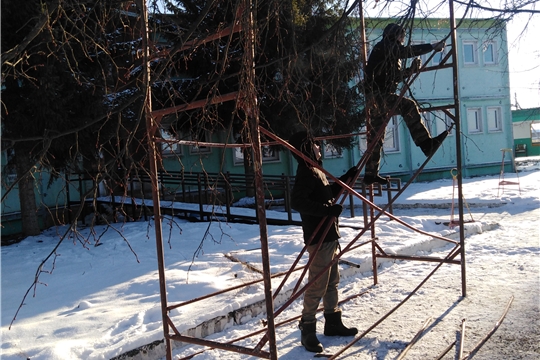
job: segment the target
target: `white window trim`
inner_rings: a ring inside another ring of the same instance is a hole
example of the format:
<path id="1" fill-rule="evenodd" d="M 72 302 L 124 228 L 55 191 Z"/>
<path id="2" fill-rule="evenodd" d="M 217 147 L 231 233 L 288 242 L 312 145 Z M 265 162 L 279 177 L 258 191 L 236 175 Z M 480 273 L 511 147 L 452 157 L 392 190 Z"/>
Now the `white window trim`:
<path id="1" fill-rule="evenodd" d="M 431 60 L 431 64 L 432 66 L 436 66 L 440 65 L 441 61 L 435 61 L 436 57 L 439 56 L 440 56 L 440 60 L 444 59 L 447 53 L 447 51 L 446 46 L 443 50 L 443 51 L 435 53 L 432 59 Z M 433 45 L 438 43 L 438 41 L 432 41 L 431 44 Z"/>
<path id="2" fill-rule="evenodd" d="M 531 131 L 531 142 L 533 146 L 537 146 L 540 145 L 540 123 L 531 123 L 530 129 Z"/>
<path id="3" fill-rule="evenodd" d="M 363 134 L 359 135 L 358 148 L 362 154 L 363 153 L 367 150 L 367 134 L 365 134 L 367 130 L 365 125 L 362 128 L 361 126 L 360 132 Z"/>
<path id="4" fill-rule="evenodd" d="M 276 163 L 281 161 L 279 147 L 270 145 L 266 145 L 261 147 L 262 159 L 263 164 L 270 163 Z M 234 147 L 232 151 L 233 159 L 233 165 L 237 166 L 238 165 L 243 165 L 244 161 L 244 154 L 243 152 L 244 148 L 240 147 Z M 252 151 L 249 147 L 247 151 Z"/>
<path id="5" fill-rule="evenodd" d="M 280 160 L 280 151 L 278 146 L 267 145 L 263 145 L 261 149 L 262 155 L 262 162 L 265 163 L 279 162 Z"/>
<path id="6" fill-rule="evenodd" d="M 441 111 L 437 111 L 435 115 L 435 128 L 437 133 L 432 135 L 436 135 L 435 136 L 448 129 L 454 120 L 448 115 L 445 112 Z M 447 136 L 453 136 L 454 132 L 452 128 Z M 452 110 L 448 110 L 453 114 L 454 114 L 454 110 L 450 109 Z"/>
<path id="7" fill-rule="evenodd" d="M 431 136 L 434 136 L 436 129 L 435 123 L 436 119 L 437 118 L 433 119 L 435 117 L 429 112 L 423 112 L 421 116 L 424 124 Z"/>
<path id="8" fill-rule="evenodd" d="M 397 116 L 393 116 L 389 121 L 386 127 L 386 131 L 385 138 L 383 146 L 384 153 L 395 153 L 400 151 L 399 127 L 399 122 Z"/>
<path id="9" fill-rule="evenodd" d="M 483 59 L 484 65 L 497 65 L 498 63 L 498 59 L 497 42 L 495 41 L 487 41 L 483 43 L 482 48 Z M 492 51 L 493 61 L 490 62 L 486 60 L 485 53 L 486 55 L 487 51 L 489 45 L 491 45 Z"/>
<path id="10" fill-rule="evenodd" d="M 195 145 L 191 145 L 190 148 L 190 154 L 208 154 L 212 152 L 212 148 L 210 147 Z M 207 131 L 201 132 L 201 134 L 204 135 L 204 139 L 195 139 L 191 138 L 191 141 L 199 141 L 204 143 L 207 142 L 211 142 L 209 141 L 211 138 L 211 134 Z"/>
<path id="11" fill-rule="evenodd" d="M 233 164 L 236 165 L 240 165 L 244 163 L 243 147 L 234 147 L 232 151 L 233 157 Z"/>
<path id="12" fill-rule="evenodd" d="M 486 112 L 487 112 L 488 128 L 488 132 L 492 133 L 497 132 L 501 132 L 503 131 L 502 118 L 502 108 L 499 106 L 489 106 L 491 107 L 487 107 Z M 497 117 L 495 127 L 491 126 L 492 122 L 489 115 L 490 115 L 490 111 L 492 111 L 494 110 Z M 498 127 L 497 125 L 498 122 Z"/>
<path id="13" fill-rule="evenodd" d="M 385 140 L 383 144 L 383 151 L 386 153 L 397 153 L 401 151 L 400 147 L 399 130 L 399 122 L 397 116 L 393 116 L 389 121 L 385 130 Z M 367 140 L 367 134 L 359 135 L 358 147 L 361 153 L 364 153 L 367 149 L 368 145 Z M 364 125 L 360 130 L 360 132 L 365 133 L 367 128 Z M 390 141 L 392 142 L 390 147 Z"/>
<path id="14" fill-rule="evenodd" d="M 467 108 L 467 123 L 468 133 L 471 134 L 481 134 L 483 133 L 482 114 L 482 109 L 478 107 L 473 107 L 475 108 Z M 476 124 L 477 126 L 475 128 L 471 129 L 471 120 L 468 112 L 472 112 L 473 111 L 478 115 L 478 119 L 474 119 L 477 121 Z"/>
<path id="15" fill-rule="evenodd" d="M 343 152 L 338 150 L 331 144 L 324 143 L 323 156 L 324 159 L 328 159 L 341 158 L 343 157 Z"/>
<path id="16" fill-rule="evenodd" d="M 478 63 L 478 48 L 477 41 L 468 40 L 464 40 L 462 44 L 463 56 L 463 64 L 468 66 L 477 65 Z M 465 49 L 464 51 L 466 45 L 472 45 L 473 49 L 473 58 L 474 56 L 473 62 L 470 62 L 466 61 L 465 53 Z"/>
<path id="17" fill-rule="evenodd" d="M 162 156 L 182 155 L 183 153 L 183 149 L 181 145 L 177 143 L 170 143 L 162 142 L 161 144 Z M 178 140 L 178 136 L 177 136 L 162 129 L 159 131 L 161 132 L 161 136 L 163 140 Z"/>

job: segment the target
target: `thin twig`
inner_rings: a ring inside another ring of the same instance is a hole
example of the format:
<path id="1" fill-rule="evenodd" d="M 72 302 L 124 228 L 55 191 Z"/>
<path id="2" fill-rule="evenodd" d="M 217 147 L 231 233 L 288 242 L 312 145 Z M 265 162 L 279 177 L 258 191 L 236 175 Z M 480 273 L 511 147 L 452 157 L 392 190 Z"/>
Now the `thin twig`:
<path id="1" fill-rule="evenodd" d="M 424 332 L 426 328 L 432 321 L 432 317 L 431 317 L 426 320 L 421 328 L 416 334 L 411 341 L 400 354 L 397 358 L 397 360 L 399 360 L 403 359 L 412 346 L 420 339 Z"/>
<path id="2" fill-rule="evenodd" d="M 444 349 L 442 353 L 437 356 L 434 360 L 439 360 L 443 358 L 452 348 L 456 344 L 456 340 L 454 340 L 451 344 L 447 346 L 448 347 Z"/>
<path id="3" fill-rule="evenodd" d="M 509 300 L 507 305 L 502 315 L 496 323 L 494 327 L 492 329 L 469 353 L 463 357 L 461 359 L 465 360 L 470 358 L 475 355 L 478 351 L 487 341 L 499 327 L 503 321 L 509 310 L 514 298 L 513 294 Z"/>
<path id="4" fill-rule="evenodd" d="M 463 359 L 463 352 L 465 333 L 465 324 L 466 320 L 465 317 L 462 321 L 461 327 L 460 338 L 459 350 L 458 359 L 461 360 Z"/>

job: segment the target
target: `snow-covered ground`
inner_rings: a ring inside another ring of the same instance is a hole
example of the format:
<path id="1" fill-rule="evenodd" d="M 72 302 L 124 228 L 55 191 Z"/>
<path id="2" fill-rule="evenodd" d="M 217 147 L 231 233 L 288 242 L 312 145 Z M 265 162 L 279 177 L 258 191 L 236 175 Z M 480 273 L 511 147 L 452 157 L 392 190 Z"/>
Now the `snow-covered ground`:
<path id="1" fill-rule="evenodd" d="M 42 268 L 37 268 L 55 246 L 65 228 L 53 229 L 1 249 L 1 279 L 2 359 L 62 360 L 81 359 L 109 359 L 163 338 L 153 222 L 117 224 L 113 227 L 79 228 L 76 236 L 64 241 Z M 466 208 L 465 221 L 472 217 L 475 222 L 466 224 L 466 297 L 462 297 L 461 266 L 445 264 L 402 306 L 343 353 L 339 358 L 360 359 L 395 359 L 426 321 L 432 319 L 423 337 L 408 351 L 406 359 L 432 359 L 460 336 L 463 318 L 465 329 L 464 352 L 470 351 L 495 325 L 513 296 L 509 311 L 500 327 L 473 358 L 480 359 L 540 359 L 539 299 L 540 287 L 539 185 L 540 171 L 532 162 L 519 176 L 520 186 L 508 184 L 500 195 L 498 176 L 464 179 L 463 194 L 470 211 Z M 257 271 L 231 259 L 238 260 L 260 269 L 261 262 L 258 225 L 192 222 L 167 217 L 163 222 L 168 304 L 185 301 L 261 278 Z M 361 268 L 342 265 L 341 298 L 354 297 L 342 305 L 344 322 L 364 332 L 402 301 L 429 273 L 437 264 L 432 262 L 400 261 L 380 261 L 377 285 L 373 286 L 373 275 L 369 269 L 371 248 L 363 246 L 344 255 L 344 259 L 360 264 Z M 400 219 L 424 231 L 457 239 L 455 232 L 443 223 L 451 220 L 451 207 L 454 188 L 451 180 L 412 184 L 397 202 L 394 212 Z M 261 282 L 173 310 L 171 315 L 179 331 L 185 332 L 205 322 L 214 323 L 216 318 L 240 314 L 239 309 L 264 300 Z M 453 247 L 417 233 L 383 216 L 378 220 L 376 230 L 380 245 L 388 253 L 444 257 Z M 301 228 L 297 226 L 269 226 L 270 270 L 275 273 L 287 270 L 303 246 Z M 312 359 L 314 354 L 306 352 L 300 344 L 296 320 L 276 328 L 279 359 Z M 223 331 L 208 335 L 208 339 L 226 342 L 261 329 L 264 315 L 250 316 L 245 314 L 225 323 Z M 350 219 L 346 210 L 341 216 L 342 248 L 348 245 L 363 224 L 362 216 Z M 335 353 L 352 339 L 322 336 L 323 320 L 318 325 L 319 337 L 327 353 Z M 208 350 L 194 357 L 198 359 L 247 359 L 251 356 L 217 350 Z M 277 323 L 300 315 L 301 301 L 296 301 L 275 319 Z M 161 344 L 145 353 L 139 352 L 137 358 L 158 359 L 163 356 Z M 175 358 L 197 352 L 201 347 L 191 345 L 174 348 Z M 261 339 L 258 335 L 234 344 L 252 347 Z M 456 358 L 460 346 L 452 348 L 445 358 Z M 506 180 L 517 181 L 516 174 L 505 174 Z M 296 283 L 290 280 L 283 291 L 291 289 Z M 37 274 L 40 278 L 36 287 L 32 285 Z M 384 198 L 376 198 L 377 203 L 384 203 Z"/>

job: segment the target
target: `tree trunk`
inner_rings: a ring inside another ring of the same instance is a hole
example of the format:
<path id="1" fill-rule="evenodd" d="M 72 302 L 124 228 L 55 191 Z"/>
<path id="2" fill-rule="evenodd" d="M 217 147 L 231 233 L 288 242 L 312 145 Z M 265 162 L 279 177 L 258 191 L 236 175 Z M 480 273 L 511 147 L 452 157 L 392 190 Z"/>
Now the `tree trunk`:
<path id="1" fill-rule="evenodd" d="M 39 235 L 41 232 L 38 219 L 38 215 L 34 187 L 33 171 L 28 170 L 33 168 L 34 164 L 27 150 L 19 148 L 15 152 L 16 168 L 17 172 L 19 192 L 19 198 L 21 209 L 22 230 L 23 236 L 32 236 Z"/>

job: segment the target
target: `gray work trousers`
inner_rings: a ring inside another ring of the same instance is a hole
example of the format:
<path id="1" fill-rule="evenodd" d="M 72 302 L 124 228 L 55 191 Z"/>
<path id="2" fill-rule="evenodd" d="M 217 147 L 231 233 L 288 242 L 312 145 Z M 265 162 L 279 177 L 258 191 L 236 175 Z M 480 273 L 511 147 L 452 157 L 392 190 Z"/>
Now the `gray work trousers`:
<path id="1" fill-rule="evenodd" d="M 338 304 L 338 287 L 340 276 L 337 262 L 329 269 L 304 292 L 304 298 L 302 314 L 302 321 L 308 323 L 316 321 L 316 313 L 322 297 L 324 313 L 333 313 L 339 311 Z M 308 280 L 311 282 L 334 258 L 337 254 L 339 244 L 337 240 L 330 242 L 324 242 L 317 252 L 317 244 L 308 246 L 307 249 L 310 258 L 315 257 L 309 268 Z"/>
<path id="2" fill-rule="evenodd" d="M 400 101 L 398 95 L 394 94 L 377 94 L 370 96 L 369 108 L 371 124 L 371 130 L 368 135 L 368 145 L 375 141 L 373 151 L 366 164 L 365 171 L 366 175 L 374 175 L 378 174 L 380 165 L 381 151 L 384 143 L 385 135 L 384 129 L 381 137 L 377 139 L 377 134 L 388 118 L 390 110 L 397 104 L 392 115 L 401 115 L 405 122 L 412 138 L 417 147 L 423 142 L 431 138 L 430 134 L 422 120 L 416 101 L 403 97 Z"/>

